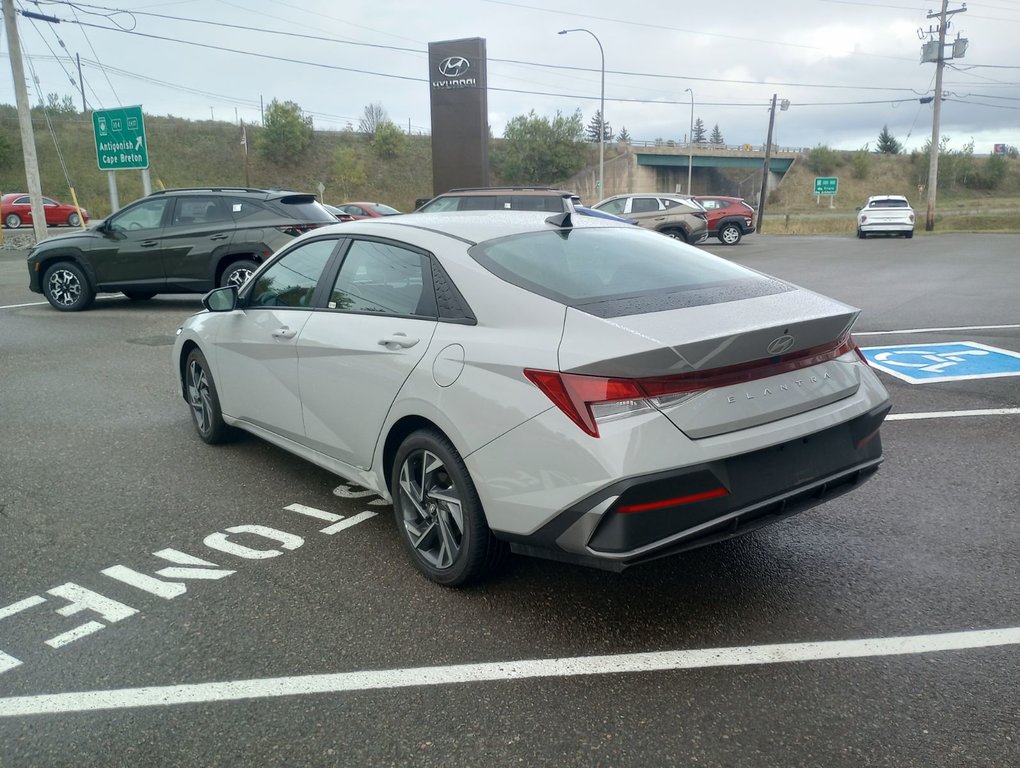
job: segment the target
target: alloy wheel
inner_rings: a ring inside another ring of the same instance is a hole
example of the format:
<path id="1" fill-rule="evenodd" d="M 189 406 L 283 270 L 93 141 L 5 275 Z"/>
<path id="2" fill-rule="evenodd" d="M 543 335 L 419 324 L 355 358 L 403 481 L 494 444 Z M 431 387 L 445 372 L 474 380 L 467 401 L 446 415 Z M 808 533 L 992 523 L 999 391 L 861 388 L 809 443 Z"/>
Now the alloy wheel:
<path id="1" fill-rule="evenodd" d="M 203 367 L 197 360 L 193 359 L 188 363 L 187 378 L 188 401 L 197 427 L 200 433 L 207 434 L 212 428 L 212 407 L 209 380 Z"/>
<path id="2" fill-rule="evenodd" d="M 405 530 L 410 542 L 421 559 L 437 570 L 451 567 L 459 555 L 464 539 L 464 512 L 460 493 L 446 467 L 436 454 L 426 449 L 419 449 L 408 455 L 401 468 L 399 479 L 400 506 Z"/>
<path id="3" fill-rule="evenodd" d="M 244 267 L 240 267 L 230 271 L 224 284 L 226 286 L 230 286 L 232 285 L 240 288 L 251 275 L 253 270 Z"/>
<path id="4" fill-rule="evenodd" d="M 82 294 L 82 285 L 77 275 L 67 269 L 56 269 L 48 276 L 48 283 L 49 295 L 55 303 L 67 307 L 74 305 L 80 298 Z"/>

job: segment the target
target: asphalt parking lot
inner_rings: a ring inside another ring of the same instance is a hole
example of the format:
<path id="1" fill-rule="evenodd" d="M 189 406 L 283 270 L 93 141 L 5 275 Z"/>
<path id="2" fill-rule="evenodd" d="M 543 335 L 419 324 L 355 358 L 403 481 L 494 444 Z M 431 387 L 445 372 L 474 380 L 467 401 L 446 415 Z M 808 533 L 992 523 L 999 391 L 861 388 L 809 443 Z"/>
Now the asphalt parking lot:
<path id="1" fill-rule="evenodd" d="M 992 374 L 918 383 L 882 372 L 895 408 L 882 430 L 886 462 L 873 480 L 851 494 L 743 538 L 614 575 L 545 561 L 516 558 L 498 579 L 467 590 L 448 590 L 424 580 L 405 558 L 388 508 L 323 471 L 249 436 L 221 448 L 199 442 L 172 378 L 169 359 L 175 328 L 200 306 L 196 297 L 169 296 L 138 303 L 111 294 L 85 313 L 59 314 L 28 290 L 23 252 L 0 251 L 0 766 L 476 765 L 621 766 L 1008 766 L 1020 764 L 1020 564 L 1018 541 L 1020 377 Z M 981 349 L 1020 354 L 1020 236 L 954 235 L 903 239 L 751 236 L 735 247 L 708 244 L 706 250 L 863 308 L 854 334 L 862 348 L 970 342 L 963 352 L 915 348 L 931 356 L 899 370 L 935 369 L 946 376 Z"/>

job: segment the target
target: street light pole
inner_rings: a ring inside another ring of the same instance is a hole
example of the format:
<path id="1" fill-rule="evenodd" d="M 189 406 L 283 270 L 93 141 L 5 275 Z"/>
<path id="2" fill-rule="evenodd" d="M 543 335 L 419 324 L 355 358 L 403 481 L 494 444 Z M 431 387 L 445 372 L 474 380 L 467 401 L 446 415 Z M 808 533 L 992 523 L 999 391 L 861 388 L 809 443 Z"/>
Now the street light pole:
<path id="1" fill-rule="evenodd" d="M 689 149 L 688 156 L 688 179 L 687 194 L 692 196 L 692 170 L 693 148 L 693 134 L 694 112 L 694 97 L 692 88 L 685 88 L 684 91 L 690 93 L 691 99 L 691 105 L 690 128 L 688 136 L 688 145 Z"/>
<path id="2" fill-rule="evenodd" d="M 588 29 L 582 28 L 565 29 L 558 32 L 559 36 L 572 32 L 584 32 L 592 36 L 599 48 L 601 59 L 601 85 L 600 100 L 599 173 L 596 185 L 597 197 L 601 199 L 604 193 L 604 163 L 605 129 L 606 123 L 604 103 L 605 99 L 605 60 L 603 47 L 598 37 Z"/>

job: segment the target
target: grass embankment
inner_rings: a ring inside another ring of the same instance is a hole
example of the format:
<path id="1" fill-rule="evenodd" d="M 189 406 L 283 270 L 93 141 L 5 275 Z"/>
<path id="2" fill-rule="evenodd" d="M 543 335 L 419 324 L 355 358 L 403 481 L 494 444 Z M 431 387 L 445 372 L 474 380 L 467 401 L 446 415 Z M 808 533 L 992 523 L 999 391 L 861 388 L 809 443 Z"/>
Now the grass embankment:
<path id="1" fill-rule="evenodd" d="M 255 151 L 260 127 L 247 126 L 248 150 L 247 159 L 240 142 L 240 128 L 230 123 L 145 115 L 145 126 L 149 149 L 152 189 L 200 186 L 244 186 L 287 189 L 317 194 L 320 182 L 326 187 L 321 199 L 329 204 L 351 200 L 379 200 L 402 210 L 412 210 L 416 198 L 430 195 L 432 184 L 431 145 L 428 136 L 408 136 L 393 157 L 379 157 L 366 136 L 350 131 L 314 132 L 310 146 L 290 163 L 272 163 Z M 51 115 L 52 135 L 42 115 L 35 109 L 33 119 L 43 194 L 71 203 L 69 185 L 74 185 L 80 204 L 88 209 L 93 218 L 106 217 L 110 211 L 107 173 L 98 171 L 91 115 Z M 0 192 L 27 191 L 16 112 L 11 106 L 0 105 Z M 116 173 L 119 200 L 122 206 L 143 195 L 141 171 L 124 171 Z M 346 150 L 349 159 L 343 176 L 334 161 L 338 150 Z M 60 147 L 68 179 L 63 171 L 53 138 Z"/>
<path id="2" fill-rule="evenodd" d="M 377 200 L 406 211 L 412 210 L 416 199 L 432 192 L 431 142 L 429 136 L 410 136 L 383 157 L 367 136 L 350 131 L 316 132 L 308 149 L 288 163 L 272 163 L 256 150 L 260 128 L 249 125 L 247 159 L 240 143 L 240 128 L 231 123 L 145 115 L 153 189 L 196 186 L 245 186 L 288 189 L 318 193 L 318 184 L 324 184 L 323 202 L 338 203 L 347 200 Z M 868 154 L 860 161 L 853 152 L 834 152 L 835 164 L 829 173 L 810 170 L 808 155 L 798 158 L 778 188 L 770 192 L 763 231 L 774 234 L 854 234 L 856 209 L 871 194 L 904 194 L 911 202 L 918 218 L 917 233 L 923 233 L 927 198 L 918 185 L 927 181 L 926 161 L 910 157 Z M 91 116 L 80 114 L 51 114 L 52 134 L 38 109 L 33 114 L 43 193 L 70 203 L 69 182 L 74 185 L 80 202 L 95 219 L 110 214 L 107 174 L 97 168 Z M 1020 232 L 1020 159 L 1008 159 L 1007 172 L 994 190 L 969 189 L 965 173 L 939 183 L 936 231 Z M 26 186 L 17 116 L 13 107 L 0 104 L 0 192 L 26 191 Z M 141 174 L 137 171 L 117 172 L 118 195 L 122 206 L 142 196 Z M 831 204 L 826 196 L 816 201 L 813 184 L 814 176 L 837 176 L 840 191 Z M 980 174 L 987 158 L 971 158 L 970 182 Z M 58 158 L 54 138 L 61 149 L 67 179 Z M 592 147 L 592 165 L 597 164 L 597 151 Z"/>

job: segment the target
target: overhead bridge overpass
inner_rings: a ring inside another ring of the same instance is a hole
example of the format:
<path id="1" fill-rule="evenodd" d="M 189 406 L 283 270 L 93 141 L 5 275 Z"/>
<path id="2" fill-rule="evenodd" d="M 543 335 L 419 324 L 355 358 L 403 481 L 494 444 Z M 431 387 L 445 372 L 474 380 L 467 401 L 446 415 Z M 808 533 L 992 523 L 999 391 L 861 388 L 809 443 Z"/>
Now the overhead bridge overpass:
<path id="1" fill-rule="evenodd" d="M 761 191 L 761 177 L 764 167 L 764 147 L 747 145 L 713 145 L 709 144 L 641 146 L 613 144 L 607 147 L 605 166 L 605 193 L 595 190 L 599 166 L 587 167 L 568 182 L 570 188 L 578 193 L 587 204 L 616 194 L 642 192 L 660 192 L 728 195 L 742 197 L 755 204 Z M 768 190 L 776 187 L 801 153 L 800 149 L 774 148 L 769 159 Z M 691 190 L 688 190 L 688 162 L 691 166 Z"/>

